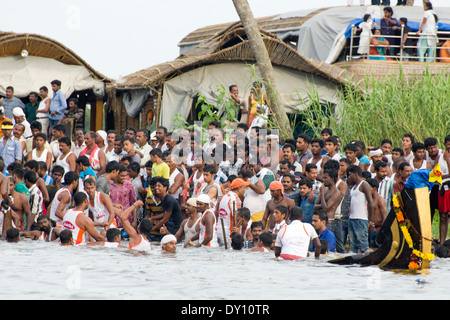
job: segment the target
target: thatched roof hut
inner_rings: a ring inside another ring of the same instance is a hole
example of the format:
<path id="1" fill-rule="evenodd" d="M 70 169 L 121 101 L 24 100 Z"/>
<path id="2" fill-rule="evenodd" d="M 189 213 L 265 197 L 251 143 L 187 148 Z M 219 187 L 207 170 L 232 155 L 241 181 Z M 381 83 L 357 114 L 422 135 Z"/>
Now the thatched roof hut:
<path id="1" fill-rule="evenodd" d="M 40 87 L 46 86 L 50 89 L 50 82 L 55 79 L 61 80 L 62 84 L 61 90 L 65 93 L 66 97 L 77 97 L 80 101 L 80 106 L 84 108 L 86 104 L 90 104 L 91 129 L 102 129 L 103 107 L 106 91 L 106 85 L 113 81 L 97 71 L 73 51 L 57 41 L 41 35 L 26 33 L 0 32 L 0 95 L 4 97 L 7 86 L 13 86 L 15 95 L 26 102 L 30 92 L 38 91 Z"/>
<path id="2" fill-rule="evenodd" d="M 232 84 L 237 84 L 245 96 L 248 92 L 252 81 L 248 65 L 256 62 L 244 29 L 240 21 L 201 30 L 187 36 L 182 42 L 187 41 L 194 43 L 194 38 L 200 41 L 172 61 L 168 61 L 134 73 L 119 80 L 112 86 L 108 88 L 109 106 L 114 109 L 114 115 L 121 115 L 125 109 L 129 117 L 116 117 L 115 127 L 122 130 L 131 125 L 138 127 L 146 126 L 147 116 L 148 111 L 154 111 L 157 123 L 171 127 L 171 116 L 179 112 L 187 118 L 191 115 L 192 104 L 197 94 L 205 95 L 210 102 L 215 100 L 215 86 L 221 84 L 226 87 Z M 324 101 L 336 103 L 338 98 L 337 89 L 351 76 L 344 70 L 313 59 L 307 59 L 298 53 L 293 46 L 260 27 L 260 31 L 277 75 L 282 98 L 286 103 L 287 112 L 301 108 L 301 99 L 308 100 L 309 85 L 315 85 Z M 277 22 L 278 28 L 288 29 L 297 26 L 308 18 Z M 269 20 L 259 19 L 261 25 L 270 26 Z M 138 120 L 140 113 L 144 116 Z"/>

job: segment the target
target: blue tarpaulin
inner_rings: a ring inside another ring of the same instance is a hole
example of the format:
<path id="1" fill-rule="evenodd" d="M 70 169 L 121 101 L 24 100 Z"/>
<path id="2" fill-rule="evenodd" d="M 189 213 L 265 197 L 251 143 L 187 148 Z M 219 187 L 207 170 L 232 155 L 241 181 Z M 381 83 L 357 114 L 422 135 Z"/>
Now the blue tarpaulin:
<path id="1" fill-rule="evenodd" d="M 419 188 L 428 187 L 430 191 L 434 185 L 434 182 L 430 182 L 430 175 L 431 169 L 420 169 L 412 172 L 405 184 L 405 187 L 410 188 L 418 189 Z"/>
<path id="2" fill-rule="evenodd" d="M 353 24 L 356 27 L 358 27 L 360 23 L 364 21 L 362 18 L 358 18 L 351 21 L 351 22 L 346 29 L 345 34 L 346 39 L 351 37 L 351 29 Z M 411 31 L 415 32 L 419 30 L 421 22 L 412 21 L 408 21 L 407 25 L 411 28 Z M 438 31 L 450 31 L 450 24 L 446 23 L 441 23 L 439 22 L 437 23 Z M 379 27 L 381 19 L 373 19 L 373 20 Z"/>

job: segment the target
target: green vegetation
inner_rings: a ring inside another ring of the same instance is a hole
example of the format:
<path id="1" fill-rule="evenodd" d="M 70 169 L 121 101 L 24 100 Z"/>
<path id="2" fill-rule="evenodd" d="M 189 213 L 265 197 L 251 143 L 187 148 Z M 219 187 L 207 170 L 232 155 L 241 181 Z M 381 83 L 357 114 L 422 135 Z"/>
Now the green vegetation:
<path id="1" fill-rule="evenodd" d="M 319 103 L 317 92 L 312 92 L 310 96 L 313 102 L 302 114 L 306 126 L 311 128 L 315 136 L 320 136 L 320 131 L 325 127 L 330 127 L 336 135 L 340 137 L 343 145 L 348 142 L 355 139 L 364 141 L 367 146 L 378 146 L 383 139 L 388 138 L 392 140 L 395 146 L 400 146 L 403 134 L 408 132 L 413 134 L 418 142 L 428 137 L 436 137 L 442 146 L 445 136 L 450 133 L 449 129 L 450 119 L 449 105 L 450 89 L 450 75 L 443 73 L 438 75 L 426 74 L 417 76 L 408 81 L 403 74 L 390 76 L 382 80 L 367 77 L 363 86 L 368 90 L 355 89 L 348 85 L 343 88 L 341 92 L 342 105 L 337 106 L 327 106 Z"/>

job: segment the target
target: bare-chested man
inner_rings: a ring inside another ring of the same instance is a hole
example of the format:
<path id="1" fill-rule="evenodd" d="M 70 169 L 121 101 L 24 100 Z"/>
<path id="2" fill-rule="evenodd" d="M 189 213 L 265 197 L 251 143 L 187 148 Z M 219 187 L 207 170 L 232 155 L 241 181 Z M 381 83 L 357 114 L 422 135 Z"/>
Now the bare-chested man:
<path id="1" fill-rule="evenodd" d="M 289 212 L 292 207 L 294 207 L 294 201 L 286 196 L 284 194 L 284 189 L 282 183 L 279 181 L 273 181 L 269 186 L 270 191 L 272 198 L 267 202 L 265 211 L 262 220 L 262 222 L 266 231 L 272 231 L 274 228 L 276 223 L 273 217 L 273 213 L 276 207 L 280 205 L 285 206 L 288 210 L 285 219 L 287 220 L 289 216 Z"/>
<path id="2" fill-rule="evenodd" d="M 316 201 L 314 205 L 314 210 L 322 210 L 327 213 L 328 221 L 334 221 L 336 211 L 338 207 L 341 202 L 343 196 L 339 189 L 337 189 L 336 184 L 338 177 L 338 172 L 335 170 L 325 170 L 323 177 L 323 184 L 320 189 L 319 196 Z"/>
<path id="3" fill-rule="evenodd" d="M 24 194 L 16 192 L 15 190 L 15 182 L 13 177 L 9 177 L 9 197 L 13 203 L 11 208 L 19 217 L 19 225 L 15 225 L 21 231 L 30 231 L 31 226 L 33 222 L 32 217 L 30 205 L 27 198 Z"/>
<path id="4" fill-rule="evenodd" d="M 374 205 L 373 212 L 372 216 L 369 222 L 369 248 L 378 248 L 378 244 L 376 243 L 376 239 L 379 231 L 381 227 L 387 216 L 387 207 L 385 199 L 378 193 L 379 182 L 375 179 L 368 179 L 366 180 L 371 187 L 371 191 Z"/>

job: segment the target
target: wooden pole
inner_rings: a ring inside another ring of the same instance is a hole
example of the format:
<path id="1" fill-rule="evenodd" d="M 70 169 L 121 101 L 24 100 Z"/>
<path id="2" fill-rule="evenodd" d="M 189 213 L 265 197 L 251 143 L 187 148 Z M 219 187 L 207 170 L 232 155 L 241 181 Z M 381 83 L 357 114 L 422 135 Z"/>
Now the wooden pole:
<path id="1" fill-rule="evenodd" d="M 280 134 L 282 138 L 292 138 L 292 132 L 286 112 L 280 104 L 280 101 L 278 91 L 270 58 L 262 37 L 247 0 L 233 0 L 234 5 L 242 23 L 246 33 L 264 83 L 266 87 L 266 92 L 269 102 L 269 106 L 280 130 Z"/>
<path id="2" fill-rule="evenodd" d="M 227 250 L 227 241 L 225 229 L 224 224 L 223 218 L 220 218 L 222 227 L 223 236 L 224 240 L 225 250 Z"/>

